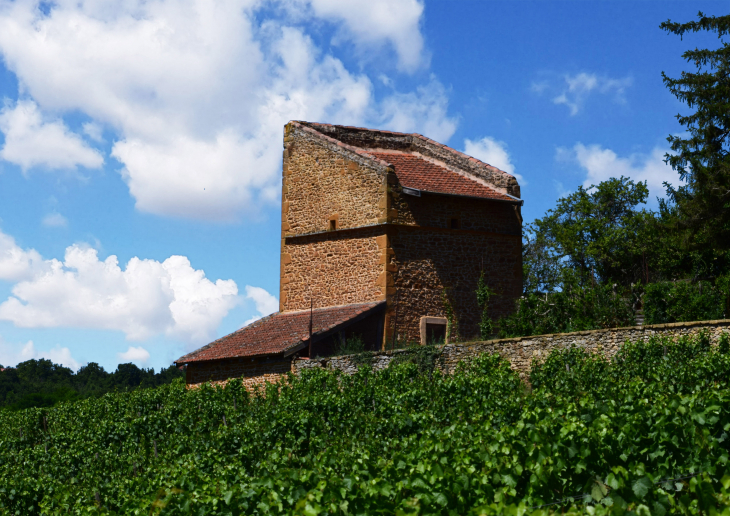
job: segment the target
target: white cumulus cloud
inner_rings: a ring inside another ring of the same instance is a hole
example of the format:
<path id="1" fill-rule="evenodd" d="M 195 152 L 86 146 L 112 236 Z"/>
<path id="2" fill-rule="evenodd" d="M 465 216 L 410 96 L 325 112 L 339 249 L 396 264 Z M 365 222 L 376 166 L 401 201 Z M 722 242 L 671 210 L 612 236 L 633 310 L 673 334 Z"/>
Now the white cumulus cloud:
<path id="1" fill-rule="evenodd" d="M 620 103 L 625 103 L 625 91 L 633 82 L 630 77 L 619 79 L 613 79 L 606 77 L 600 77 L 595 74 L 581 73 L 574 75 L 567 75 L 564 77 L 565 81 L 565 87 L 561 93 L 552 100 L 556 104 L 565 104 L 570 110 L 571 115 L 574 116 L 581 110 L 588 96 L 593 92 L 604 94 L 612 94 L 615 102 Z"/>
<path id="2" fill-rule="evenodd" d="M 72 357 L 69 348 L 57 346 L 46 351 L 40 351 L 36 349 L 34 344 L 31 340 L 24 344 L 15 344 L 7 342 L 0 335 L 0 363 L 5 367 L 13 367 L 22 362 L 33 359 L 48 359 L 54 363 L 62 365 L 76 371 L 81 365 L 77 360 Z"/>
<path id="3" fill-rule="evenodd" d="M 556 158 L 560 161 L 573 160 L 585 171 L 586 176 L 583 182 L 584 187 L 597 184 L 608 179 L 624 176 L 636 181 L 646 181 L 650 192 L 650 199 L 664 196 L 665 192 L 663 185 L 664 180 L 671 183 L 677 177 L 672 168 L 663 162 L 666 151 L 656 146 L 650 153 L 634 153 L 625 157 L 618 156 L 613 150 L 604 148 L 599 145 L 585 145 L 578 142 L 572 149 L 558 148 Z"/>
<path id="4" fill-rule="evenodd" d="M 340 37 L 351 39 L 361 46 L 369 46 L 387 42 L 393 46 L 397 53 L 400 68 L 412 72 L 424 63 L 423 49 L 424 43 L 419 26 L 424 8 L 423 3 L 416 0 L 393 1 L 389 0 L 350 0 L 346 2 L 339 0 L 310 0 L 312 9 L 317 16 L 344 22 L 344 29 Z"/>
<path id="5" fill-rule="evenodd" d="M 445 142 L 453 135 L 457 126 L 457 119 L 447 116 L 448 98 L 447 91 L 439 81 L 432 77 L 431 81 L 427 85 L 418 87 L 415 92 L 403 93 L 395 93 L 384 99 L 381 105 L 378 126 L 401 132 L 418 132 L 439 142 Z"/>
<path id="6" fill-rule="evenodd" d="M 507 149 L 506 143 L 494 139 L 490 137 L 485 137 L 476 141 L 465 139 L 464 146 L 464 153 L 488 164 L 498 168 L 516 177 L 521 186 L 528 184 L 521 175 L 515 173 L 515 168 Z"/>
<path id="7" fill-rule="evenodd" d="M 34 167 L 41 166 L 53 169 L 69 169 L 81 166 L 88 168 L 99 168 L 105 161 L 98 151 L 90 147 L 77 135 L 71 132 L 61 120 L 44 121 L 36 103 L 31 101 L 22 100 L 17 102 L 14 107 L 7 105 L 0 112 L 0 130 L 5 134 L 5 142 L 0 152 L 0 158 L 18 165 L 24 170 Z"/>
<path id="8" fill-rule="evenodd" d="M 48 267 L 39 253 L 33 249 L 25 250 L 18 246 L 13 237 L 0 231 L 0 280 L 15 282 L 31 278 L 36 274 L 40 273 Z"/>
<path id="9" fill-rule="evenodd" d="M 87 122 L 82 125 L 83 131 L 88 137 L 97 142 L 103 142 L 103 129 L 101 125 L 97 123 L 93 122 Z"/>
<path id="10" fill-rule="evenodd" d="M 279 311 L 279 303 L 278 299 L 263 288 L 246 285 L 245 289 L 246 293 L 246 299 L 250 299 L 254 301 L 255 306 L 258 313 L 245 322 L 244 325 L 245 326 L 265 316 L 273 313 Z"/>
<path id="11" fill-rule="evenodd" d="M 33 0 L 0 3 L 0 52 L 8 69 L 16 74 L 24 92 L 43 112 L 83 114 L 91 119 L 82 127 L 89 139 L 101 140 L 104 128 L 112 139 L 111 156 L 122 163 L 121 173 L 139 210 L 157 214 L 211 220 L 232 220 L 278 199 L 283 125 L 293 119 L 360 125 L 381 125 L 394 130 L 418 131 L 440 140 L 449 138 L 457 122 L 447 114 L 448 97 L 436 78 L 413 93 L 394 91 L 376 100 L 370 76 L 359 67 L 352 72 L 327 49 L 318 48 L 308 30 L 315 30 L 324 21 L 335 25 L 336 39 L 353 41 L 364 57 L 393 50 L 402 70 L 411 71 L 426 63 L 420 26 L 424 5 L 417 0 L 355 0 L 343 3 L 330 0 L 291 0 L 280 10 L 257 0 L 170 0 L 114 2 L 109 3 L 56 1 L 44 13 Z M 87 166 L 101 162 L 99 154 L 88 154 L 80 164 Z M 25 152 L 25 161 L 38 160 Z"/>
<path id="12" fill-rule="evenodd" d="M 145 365 L 148 361 L 150 357 L 150 353 L 145 349 L 141 346 L 137 347 L 129 346 L 127 351 L 116 354 L 121 363 L 133 362 L 138 365 L 141 366 Z"/>
<path id="13" fill-rule="evenodd" d="M 0 233 L 0 262 L 0 271 L 6 279 L 20 280 L 12 287 L 12 295 L 0 305 L 0 320 L 10 321 L 17 326 L 29 328 L 52 327 L 94 328 L 122 331 L 129 340 L 143 340 L 158 334 L 162 334 L 194 344 L 206 343 L 212 339 L 220 322 L 238 301 L 238 290 L 234 280 L 208 280 L 202 270 L 193 269 L 188 259 L 182 256 L 172 256 L 162 262 L 134 257 L 122 269 L 114 255 L 101 262 L 95 249 L 76 245 L 67 247 L 63 261 L 55 259 L 43 260 L 36 251 L 21 250 L 9 236 Z"/>

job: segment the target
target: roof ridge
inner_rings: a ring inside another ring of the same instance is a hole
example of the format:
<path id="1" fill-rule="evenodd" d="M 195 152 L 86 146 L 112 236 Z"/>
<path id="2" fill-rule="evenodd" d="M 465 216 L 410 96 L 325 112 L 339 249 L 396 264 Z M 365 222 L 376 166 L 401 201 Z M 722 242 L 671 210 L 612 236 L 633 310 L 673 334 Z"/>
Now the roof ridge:
<path id="1" fill-rule="evenodd" d="M 487 163 L 456 149 L 427 137 L 419 133 L 408 133 L 354 126 L 331 124 L 316 122 L 292 121 L 300 127 L 315 129 L 310 126 L 333 127 L 395 135 L 408 136 L 422 140 L 430 144 L 443 149 L 463 159 L 465 159 L 475 164 L 488 168 L 489 170 L 498 172 L 514 178 L 515 176 L 493 165 Z M 348 148 L 358 149 L 357 147 L 351 146 L 315 130 L 319 134 L 328 138 Z"/>
<path id="2" fill-rule="evenodd" d="M 515 177 L 515 176 L 495 166 L 482 161 L 461 151 L 431 139 L 423 135 L 416 133 L 411 133 L 411 135 L 418 138 L 426 141 L 434 145 L 441 147 L 450 152 L 460 157 L 477 164 L 502 173 L 511 177 Z"/>
<path id="3" fill-rule="evenodd" d="M 440 160 L 426 156 L 417 151 L 380 150 L 369 151 L 377 156 L 379 154 L 391 154 L 400 156 L 405 155 L 417 158 L 443 169 L 448 172 L 454 173 L 468 180 L 473 181 L 495 192 L 500 193 L 493 184 L 491 184 L 482 178 L 477 177 L 458 167 L 449 166 L 448 164 Z M 390 163 L 394 168 L 396 164 Z"/>
<path id="4" fill-rule="evenodd" d="M 371 151 L 374 155 L 388 159 L 386 154 L 390 154 L 394 170 L 399 182 L 403 187 L 438 194 L 455 195 L 515 203 L 521 203 L 521 200 L 500 191 L 492 184 L 480 177 L 443 162 L 431 156 L 425 156 L 416 151 L 403 153 L 399 152 L 392 153 L 376 151 Z M 412 168 L 414 163 L 418 163 L 417 169 Z"/>

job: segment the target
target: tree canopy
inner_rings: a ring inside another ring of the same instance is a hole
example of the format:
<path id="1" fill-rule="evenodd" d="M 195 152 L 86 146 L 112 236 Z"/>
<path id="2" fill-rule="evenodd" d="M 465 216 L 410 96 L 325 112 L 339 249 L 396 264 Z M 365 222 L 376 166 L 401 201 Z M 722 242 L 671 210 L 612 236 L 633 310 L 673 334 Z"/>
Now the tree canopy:
<path id="1" fill-rule="evenodd" d="M 665 162 L 678 172 L 685 185 L 675 189 L 665 182 L 668 194 L 677 207 L 670 225 L 677 229 L 688 229 L 688 244 L 693 248 L 711 245 L 716 248 L 730 249 L 730 133 L 730 43 L 722 40 L 730 31 L 730 16 L 706 16 L 699 11 L 698 20 L 685 23 L 676 23 L 669 20 L 661 24 L 660 28 L 681 38 L 687 33 L 703 31 L 715 32 L 721 43 L 718 49 L 700 49 L 688 50 L 681 56 L 688 62 L 696 67 L 696 73 L 682 72 L 680 78 L 670 78 L 662 71 L 664 83 L 672 94 L 694 111 L 687 115 L 676 114 L 677 121 L 686 128 L 689 135 L 671 135 L 667 138 L 674 154 L 666 154 Z"/>
<path id="2" fill-rule="evenodd" d="M 660 200 L 658 212 L 644 208 L 649 193 L 646 184 L 620 176 L 586 188 L 581 186 L 573 193 L 558 200 L 556 207 L 523 228 L 523 296 L 517 303 L 517 311 L 497 324 L 501 336 L 532 335 L 634 325 L 637 310 L 646 309 L 646 323 L 653 323 L 722 318 L 730 312 L 730 252 L 717 246 L 687 247 L 689 228 L 676 228 L 680 208 L 673 199 Z M 676 229 L 666 231 L 673 224 Z"/>
<path id="3" fill-rule="evenodd" d="M 646 202 L 648 195 L 646 184 L 622 177 L 613 178 L 588 188 L 579 187 L 577 191 L 564 198 L 559 199 L 556 208 L 549 210 L 543 218 L 537 219 L 526 227 L 525 263 L 525 289 L 551 292 L 562 287 L 566 280 L 566 274 L 571 274 L 579 284 L 610 281 L 628 284 L 639 280 L 641 273 L 641 261 L 646 233 L 652 214 L 636 207 Z"/>
<path id="4" fill-rule="evenodd" d="M 13 368 L 8 368 L 0 372 L 0 406 L 15 409 L 52 406 L 57 402 L 102 395 L 110 391 L 152 387 L 170 383 L 174 378 L 183 377 L 184 373 L 173 365 L 156 373 L 151 369 L 140 368 L 131 363 L 119 364 L 116 371 L 109 373 L 97 363 L 92 362 L 80 368 L 76 374 L 68 368 L 45 359 L 24 361 Z"/>

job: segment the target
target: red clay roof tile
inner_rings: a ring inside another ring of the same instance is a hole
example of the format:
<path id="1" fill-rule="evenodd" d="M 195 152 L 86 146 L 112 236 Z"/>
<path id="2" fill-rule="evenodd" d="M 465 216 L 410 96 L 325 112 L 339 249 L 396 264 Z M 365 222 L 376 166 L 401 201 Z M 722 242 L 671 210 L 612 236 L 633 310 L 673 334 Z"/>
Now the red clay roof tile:
<path id="1" fill-rule="evenodd" d="M 516 202 L 512 198 L 476 181 L 424 159 L 417 155 L 391 152 L 367 152 L 372 156 L 392 164 L 399 181 L 402 186 L 427 192 L 465 196 Z"/>
<path id="2" fill-rule="evenodd" d="M 293 312 L 280 312 L 267 316 L 182 357 L 175 361 L 176 365 L 220 359 L 280 354 L 286 355 L 286 351 L 292 351 L 300 344 L 309 340 L 310 309 Z M 378 307 L 385 302 L 372 302 L 314 309 L 312 313 L 313 337 L 320 335 Z"/>
<path id="3" fill-rule="evenodd" d="M 440 147 L 453 154 L 469 160 L 490 170 L 512 177 L 514 176 L 496 167 L 448 146 L 432 139 L 417 133 L 406 133 L 376 129 L 371 129 L 354 126 L 339 126 L 332 124 L 312 122 L 303 122 L 291 121 L 290 123 L 302 128 L 310 128 L 319 135 L 324 137 L 334 142 L 338 142 L 340 145 L 360 154 L 366 154 L 368 149 L 363 149 L 342 143 L 335 139 L 320 132 L 315 128 L 330 127 L 340 127 L 346 129 L 365 131 L 404 136 L 408 136 L 422 140 L 436 146 Z"/>

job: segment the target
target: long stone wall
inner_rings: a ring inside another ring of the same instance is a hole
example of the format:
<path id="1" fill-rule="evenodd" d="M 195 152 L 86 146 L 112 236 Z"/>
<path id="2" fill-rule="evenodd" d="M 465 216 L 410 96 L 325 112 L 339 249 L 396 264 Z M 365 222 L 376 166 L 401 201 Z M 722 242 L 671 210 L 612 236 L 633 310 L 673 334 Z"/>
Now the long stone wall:
<path id="1" fill-rule="evenodd" d="M 647 340 L 654 336 L 678 338 L 682 336 L 695 336 L 703 330 L 709 332 L 712 345 L 716 345 L 722 333 L 730 333 L 730 320 L 716 320 L 630 327 L 524 337 L 486 341 L 450 344 L 439 347 L 442 356 L 437 362 L 444 373 L 452 373 L 459 362 L 485 353 L 498 353 L 507 359 L 523 379 L 527 379 L 533 358 L 540 360 L 548 356 L 550 352 L 556 349 L 565 349 L 572 346 L 584 348 L 594 353 L 599 353 L 608 358 L 614 356 L 625 341 L 634 341 Z M 340 370 L 349 374 L 354 373 L 363 361 L 356 357 L 346 356 L 315 360 L 296 359 L 292 365 L 292 371 L 298 373 L 304 369 L 315 367 L 323 367 Z M 370 363 L 375 370 L 385 369 L 398 354 L 413 352 L 406 349 L 378 353 L 371 358 Z"/>
<path id="2" fill-rule="evenodd" d="M 196 388 L 205 383 L 222 386 L 232 379 L 241 378 L 244 386 L 250 390 L 254 389 L 258 385 L 263 385 L 267 382 L 275 383 L 292 370 L 292 360 L 289 356 L 284 358 L 263 359 L 240 358 L 211 361 L 199 363 L 193 362 L 187 365 L 186 372 L 186 383 L 188 388 Z"/>

